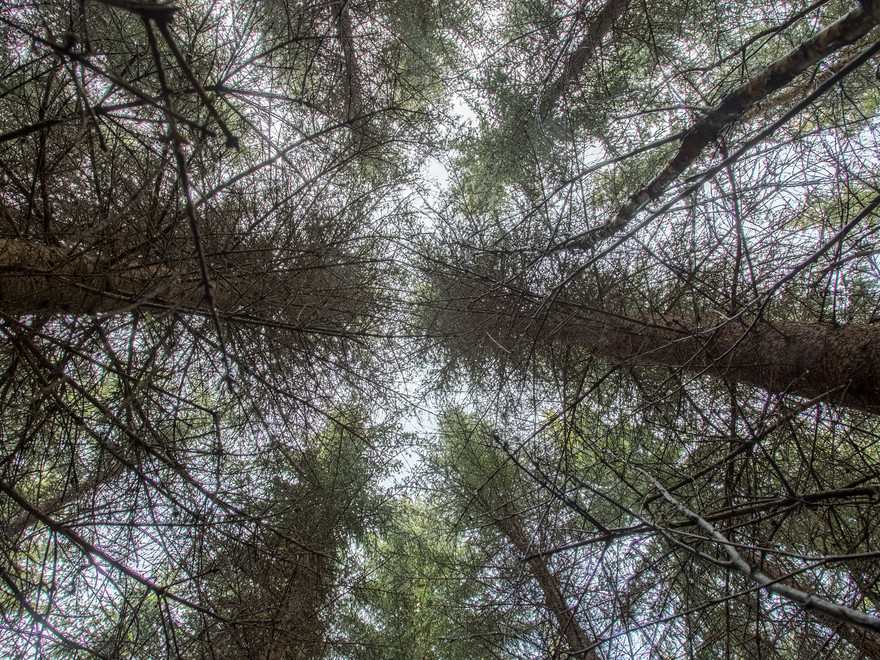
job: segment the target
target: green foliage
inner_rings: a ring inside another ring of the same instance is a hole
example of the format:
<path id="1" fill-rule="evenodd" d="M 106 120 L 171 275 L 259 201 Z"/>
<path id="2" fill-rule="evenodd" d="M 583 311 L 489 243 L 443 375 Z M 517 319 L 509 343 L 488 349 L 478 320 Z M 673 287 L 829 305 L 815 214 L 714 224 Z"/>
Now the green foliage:
<path id="1" fill-rule="evenodd" d="M 788 122 L 772 124 L 875 38 L 865 15 L 814 61 L 768 97 L 759 74 L 853 8 L 846 2 L 628 3 L 595 44 L 583 41 L 612 0 L 483 2 L 230 0 L 181 2 L 169 23 L 154 3 L 24 1 L 0 11 L 0 529 L 0 656 L 14 658 L 361 659 L 880 657 L 880 637 L 761 590 L 727 555 L 731 548 L 773 579 L 853 610 L 877 616 L 878 452 L 877 404 L 878 226 L 875 212 L 838 234 L 876 198 L 878 140 L 876 70 L 872 59 Z M 850 325 L 848 350 L 827 361 L 838 325 Z M 448 166 L 448 186 L 422 179 L 435 159 Z M 751 341 L 760 334 L 775 339 L 776 354 Z M 730 541 L 718 543 L 690 510 Z"/>

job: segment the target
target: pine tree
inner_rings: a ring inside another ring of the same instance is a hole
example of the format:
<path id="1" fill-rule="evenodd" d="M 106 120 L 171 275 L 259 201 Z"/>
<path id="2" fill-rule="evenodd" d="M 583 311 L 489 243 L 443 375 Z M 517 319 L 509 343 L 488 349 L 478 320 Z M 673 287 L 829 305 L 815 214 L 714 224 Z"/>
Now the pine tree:
<path id="1" fill-rule="evenodd" d="M 878 648 L 876 413 L 880 412 L 877 262 L 877 2 L 632 3 L 626 0 L 461 2 L 156 2 L 96 0 L 88 2 L 23 2 L 0 11 L 0 315 L 0 653 L 6 657 L 426 657 L 876 657 Z M 448 186 L 427 180 L 445 167 Z"/>

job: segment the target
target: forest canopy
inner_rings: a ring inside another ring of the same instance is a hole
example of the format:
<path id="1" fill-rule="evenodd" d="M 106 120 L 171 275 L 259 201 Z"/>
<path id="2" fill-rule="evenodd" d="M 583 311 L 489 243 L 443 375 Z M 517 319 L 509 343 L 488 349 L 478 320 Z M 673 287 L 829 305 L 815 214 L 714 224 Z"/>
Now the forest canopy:
<path id="1" fill-rule="evenodd" d="M 880 658 L 880 1 L 744 2 L 309 0 L 0 0 L 0 656 L 11 658 L 347 659 L 618 658 Z"/>

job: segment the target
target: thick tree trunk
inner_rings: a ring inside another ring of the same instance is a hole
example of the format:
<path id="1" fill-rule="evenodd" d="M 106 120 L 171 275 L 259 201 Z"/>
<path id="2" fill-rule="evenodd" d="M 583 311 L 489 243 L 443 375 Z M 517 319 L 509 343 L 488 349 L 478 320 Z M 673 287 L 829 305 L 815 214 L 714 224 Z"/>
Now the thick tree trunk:
<path id="1" fill-rule="evenodd" d="M 590 324 L 584 326 L 575 321 L 560 330 L 560 335 L 568 344 L 600 349 L 612 357 L 634 363 L 666 366 L 700 372 L 711 372 L 731 381 L 755 386 L 771 392 L 789 392 L 810 399 L 827 394 L 828 402 L 880 413 L 880 326 L 868 325 L 843 326 L 815 323 L 777 323 L 757 322 L 748 328 L 735 322 L 710 332 L 686 331 L 653 325 L 640 325 L 616 321 L 598 330 Z"/>
<path id="2" fill-rule="evenodd" d="M 18 239 L 0 238 L 0 311 L 11 315 L 45 313 L 93 314 L 113 312 L 142 303 L 154 302 L 179 293 L 180 283 L 168 277 L 166 270 L 161 267 L 115 265 L 95 255 L 61 247 L 43 245 Z"/>
<path id="3" fill-rule="evenodd" d="M 547 117 L 555 108 L 568 86 L 579 78 L 586 65 L 595 58 L 599 47 L 614 25 L 626 11 L 631 0 L 607 0 L 600 11 L 594 16 L 588 27 L 587 31 L 573 53 L 564 66 L 562 72 L 556 80 L 547 87 L 541 98 L 540 113 L 542 118 Z"/>
<path id="4" fill-rule="evenodd" d="M 286 657 L 291 658 L 319 657 L 324 640 L 324 626 L 319 616 L 320 611 L 326 596 L 327 588 L 323 581 L 326 565 L 325 559 L 316 553 L 299 555 L 290 575 L 285 577 L 286 581 L 282 588 L 267 646 L 263 656 L 268 660 L 281 660 Z"/>
<path id="5" fill-rule="evenodd" d="M 205 313 L 209 311 L 204 282 L 198 271 L 174 270 L 162 264 L 121 263 L 102 255 L 64 247 L 43 245 L 15 238 L 0 238 L 0 313 L 11 315 L 50 314 L 86 315 L 123 313 L 138 308 Z M 287 271 L 274 271 L 251 255 L 248 264 L 232 255 L 216 268 L 210 284 L 216 309 L 223 314 L 291 324 L 303 329 L 345 329 L 362 312 L 364 303 L 355 293 L 360 284 L 347 281 L 350 276 L 344 263 L 322 262 L 321 256 L 309 256 L 304 263 L 288 267 Z"/>
<path id="6" fill-rule="evenodd" d="M 583 660 L 599 660 L 599 657 L 592 648 L 594 644 L 575 616 L 574 608 L 569 605 L 557 578 L 549 568 L 543 556 L 534 556 L 533 549 L 517 515 L 499 518 L 497 523 L 502 532 L 524 557 L 531 557 L 528 562 L 529 569 L 542 591 L 547 610 L 556 620 L 559 631 L 567 646 L 567 657 Z"/>
<path id="7" fill-rule="evenodd" d="M 710 373 L 730 381 L 754 386 L 775 393 L 785 392 L 810 399 L 824 396 L 826 402 L 880 414 L 880 325 L 779 322 L 756 321 L 752 323 L 729 322 L 709 330 L 688 327 L 684 322 L 674 326 L 639 321 L 558 301 L 552 304 L 549 312 L 540 309 L 540 303 L 522 295 L 504 292 L 500 286 L 493 291 L 486 286 L 483 295 L 470 293 L 448 303 L 448 309 L 437 314 L 437 326 L 429 329 L 470 343 L 474 349 L 486 352 L 500 347 L 508 356 L 523 356 L 544 342 L 556 342 L 571 347 L 579 347 L 631 365 L 664 366 L 699 374 Z"/>

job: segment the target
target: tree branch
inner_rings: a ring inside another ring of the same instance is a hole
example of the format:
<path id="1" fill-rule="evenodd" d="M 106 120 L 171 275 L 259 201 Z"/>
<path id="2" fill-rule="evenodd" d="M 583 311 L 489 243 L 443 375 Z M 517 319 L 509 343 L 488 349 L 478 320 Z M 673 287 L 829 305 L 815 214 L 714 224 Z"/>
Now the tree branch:
<path id="1" fill-rule="evenodd" d="M 664 488 L 662 484 L 645 471 L 635 466 L 630 466 L 651 482 L 677 511 L 691 520 L 713 539 L 722 546 L 733 568 L 746 578 L 756 583 L 768 591 L 791 601 L 807 611 L 814 611 L 841 623 L 854 625 L 876 632 L 880 632 L 880 619 L 851 608 L 821 598 L 773 579 L 746 562 L 737 551 L 732 543 L 703 518 L 683 505 Z"/>

